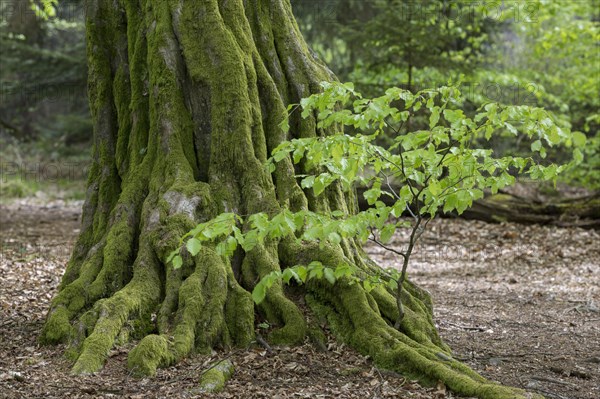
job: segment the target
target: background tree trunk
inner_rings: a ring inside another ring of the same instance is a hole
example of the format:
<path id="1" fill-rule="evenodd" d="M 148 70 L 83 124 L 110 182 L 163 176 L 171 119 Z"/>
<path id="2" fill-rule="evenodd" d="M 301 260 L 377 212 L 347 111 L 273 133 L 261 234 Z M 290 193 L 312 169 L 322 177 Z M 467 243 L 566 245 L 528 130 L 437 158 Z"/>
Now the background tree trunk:
<path id="1" fill-rule="evenodd" d="M 200 222 L 206 221 L 225 211 L 246 215 L 258 212 L 277 213 L 281 208 L 355 212 L 355 196 L 334 186 L 318 199 L 298 186 L 292 161 L 279 162 L 272 175 L 263 165 L 270 153 L 285 137 L 278 125 L 286 113 L 286 106 L 320 90 L 319 82 L 335 77 L 308 49 L 299 32 L 288 0 L 168 0 L 113 1 L 93 0 L 87 2 L 87 26 L 90 102 L 94 124 L 95 142 L 81 233 L 42 332 L 42 342 L 71 342 L 75 373 L 98 372 L 112 347 L 132 338 L 141 340 L 129 354 L 128 365 L 135 374 L 152 375 L 157 367 L 169 365 L 196 350 L 207 351 L 214 347 L 247 346 L 253 342 L 255 309 L 250 292 L 260 278 L 272 271 L 317 260 L 332 267 L 344 262 L 356 265 L 365 275 L 376 269 L 356 242 L 344 240 L 340 245 L 320 247 L 309 243 L 297 243 L 293 238 L 269 242 L 246 253 L 240 251 L 230 260 L 222 258 L 210 247 L 204 247 L 196 257 L 186 255 L 183 267 L 176 270 L 166 262 L 169 253 L 178 246 L 179 238 Z M 340 280 L 332 287 L 325 281 L 314 281 L 301 288 L 304 299 L 317 317 L 329 324 L 336 335 L 385 368 L 396 370 L 429 382 L 443 381 L 456 392 L 483 398 L 521 398 L 522 392 L 488 382 L 451 357 L 448 347 L 442 343 L 433 324 L 431 299 L 425 292 L 407 281 L 405 292 L 406 313 L 399 331 L 392 327 L 399 314 L 394 296 L 381 287 L 368 293 L 360 286 Z M 308 324 L 303 313 L 279 283 L 274 285 L 256 311 L 274 327 L 268 338 L 275 344 L 294 344 L 303 341 L 308 331 L 318 336 L 317 326 Z M 303 119 L 295 112 L 290 125 L 295 138 L 328 133 L 316 130 L 315 119 Z"/>

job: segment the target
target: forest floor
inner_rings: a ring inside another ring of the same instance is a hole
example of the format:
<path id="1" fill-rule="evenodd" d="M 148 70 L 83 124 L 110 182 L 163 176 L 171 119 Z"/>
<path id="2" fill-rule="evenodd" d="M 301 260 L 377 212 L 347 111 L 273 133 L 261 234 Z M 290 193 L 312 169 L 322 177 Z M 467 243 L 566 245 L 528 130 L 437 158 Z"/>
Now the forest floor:
<path id="1" fill-rule="evenodd" d="M 410 277 L 433 294 L 437 324 L 442 336 L 453 349 L 454 355 L 491 380 L 541 393 L 550 399 L 600 399 L 600 233 L 592 230 L 511 224 L 493 224 L 455 219 L 433 221 L 417 248 Z M 112 351 L 105 368 L 95 376 L 73 376 L 69 374 L 69 363 L 62 355 L 64 347 L 40 347 L 36 340 L 42 326 L 46 310 L 58 284 L 78 231 L 81 202 L 56 201 L 42 204 L 40 200 L 21 199 L 0 206 L 0 398 L 90 398 L 94 397 L 165 398 L 217 397 L 222 398 L 453 398 L 443 387 L 425 388 L 396 374 L 374 368 L 370 360 L 331 340 L 327 351 L 321 352 L 309 344 L 294 348 L 274 348 L 271 353 L 259 348 L 191 357 L 172 367 L 160 370 L 154 379 L 136 379 L 129 376 L 125 364 L 129 346 Z M 229 356 L 237 369 L 223 393 L 208 396 L 195 392 L 201 373 L 215 361 Z M 399 261 L 377 247 L 368 247 L 369 252 L 384 267 L 396 267 Z M 394 244 L 400 246 L 408 238 L 399 234 Z"/>

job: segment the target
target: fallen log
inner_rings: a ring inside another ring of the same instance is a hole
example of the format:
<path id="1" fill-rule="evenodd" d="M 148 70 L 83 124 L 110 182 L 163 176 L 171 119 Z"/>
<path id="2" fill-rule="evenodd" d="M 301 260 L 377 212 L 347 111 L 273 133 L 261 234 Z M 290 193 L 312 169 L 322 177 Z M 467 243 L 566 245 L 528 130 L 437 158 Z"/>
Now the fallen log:
<path id="1" fill-rule="evenodd" d="M 545 224 L 566 227 L 576 227 L 600 229 L 600 191 L 587 195 L 573 198 L 557 197 L 542 200 L 513 194 L 502 191 L 496 194 L 488 194 L 482 199 L 474 202 L 473 206 L 459 216 L 468 219 L 497 223 L 504 222 L 512 222 L 528 224 Z M 369 207 L 363 195 L 365 188 L 358 188 L 358 207 L 363 210 Z M 383 196 L 379 199 L 389 205 L 394 203 L 393 197 Z M 458 217 L 456 213 L 441 214 L 442 217 Z"/>
<path id="2" fill-rule="evenodd" d="M 489 195 L 482 199 L 475 202 L 471 208 L 464 212 L 461 216 L 467 219 L 473 219 L 491 222 L 513 222 L 529 224 L 547 224 L 566 227 L 600 228 L 600 192 L 583 197 L 563 199 L 559 198 L 547 202 L 543 202 L 502 192 L 494 195 Z"/>

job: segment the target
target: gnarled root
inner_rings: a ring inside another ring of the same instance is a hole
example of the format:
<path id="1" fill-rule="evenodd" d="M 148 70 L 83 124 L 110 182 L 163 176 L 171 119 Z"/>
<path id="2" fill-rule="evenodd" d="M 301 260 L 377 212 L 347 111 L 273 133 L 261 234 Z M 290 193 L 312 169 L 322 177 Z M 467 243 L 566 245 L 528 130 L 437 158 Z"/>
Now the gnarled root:
<path id="1" fill-rule="evenodd" d="M 367 293 L 362 286 L 347 279 L 337 280 L 333 287 L 325 281 L 314 281 L 307 284 L 306 301 L 310 308 L 318 317 L 327 321 L 335 335 L 365 355 L 369 355 L 379 367 L 395 371 L 429 384 L 441 381 L 454 392 L 464 395 L 487 399 L 510 399 L 532 397 L 524 391 L 491 383 L 462 363 L 452 358 L 449 347 L 441 341 L 433 322 L 431 298 L 427 293 L 409 281 L 405 281 L 403 302 L 405 306 L 405 314 L 401 322 L 399 331 L 393 327 L 399 315 L 394 296 L 381 286 Z M 288 260 L 303 261 L 307 256 L 330 265 L 336 265 L 349 260 L 339 248 L 327 246 L 317 247 L 311 244 L 299 244 L 293 241 L 283 243 L 282 252 L 288 255 Z M 356 265 L 359 273 L 361 269 L 367 272 L 368 265 L 364 262 Z"/>
<path id="2" fill-rule="evenodd" d="M 487 399 L 511 399 L 528 397 L 524 391 L 491 383 L 457 360 L 453 359 L 446 346 L 437 343 L 437 334 L 432 336 L 418 327 L 424 323 L 421 310 L 416 311 L 407 306 L 407 312 L 401 324 L 401 331 L 396 330 L 384 318 L 373 302 L 378 303 L 370 293 L 366 293 L 358 284 L 350 285 L 346 282 L 337 282 L 335 288 L 312 285 L 311 294 L 307 295 L 307 302 L 312 310 L 320 317 L 328 320 L 333 332 L 345 342 L 365 355 L 369 355 L 379 367 L 395 371 L 429 384 L 441 381 L 454 392 L 464 395 Z M 415 335 L 415 331 L 421 332 Z M 409 334 L 415 336 L 415 340 Z"/>

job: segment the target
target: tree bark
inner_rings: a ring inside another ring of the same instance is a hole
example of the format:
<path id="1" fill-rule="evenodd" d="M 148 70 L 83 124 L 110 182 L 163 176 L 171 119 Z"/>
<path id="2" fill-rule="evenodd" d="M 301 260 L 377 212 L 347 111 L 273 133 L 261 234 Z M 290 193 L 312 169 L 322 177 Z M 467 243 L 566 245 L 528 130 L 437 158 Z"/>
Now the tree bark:
<path id="1" fill-rule="evenodd" d="M 294 175 L 305 172 L 288 159 L 279 163 L 272 174 L 263 166 L 271 150 L 286 138 L 278 126 L 286 112 L 286 106 L 320 90 L 319 82 L 334 79 L 333 74 L 312 55 L 300 34 L 288 0 L 154 0 L 124 1 L 92 0 L 87 3 L 87 27 L 90 101 L 94 126 L 94 151 L 80 235 L 49 313 L 40 339 L 46 343 L 70 342 L 74 373 L 98 372 L 112 347 L 131 339 L 140 341 L 128 356 L 128 366 L 135 374 L 148 375 L 196 351 L 207 351 L 214 347 L 247 346 L 255 341 L 255 311 L 275 327 L 267 339 L 273 344 L 298 344 L 318 326 L 308 324 L 304 314 L 279 283 L 270 288 L 264 302 L 255 309 L 250 292 L 261 277 L 275 270 L 316 260 L 330 266 L 351 262 L 365 275 L 377 269 L 357 242 L 346 240 L 339 245 L 322 247 L 309 243 L 297 243 L 293 237 L 267 243 L 225 260 L 210 247 L 204 247 L 197 256 L 186 255 L 183 267 L 176 270 L 166 261 L 170 252 L 178 246 L 180 237 L 200 222 L 204 222 L 225 211 L 248 215 L 258 212 L 276 213 L 281 209 L 355 212 L 355 196 L 334 185 L 319 198 L 301 189 Z M 439 379 L 456 392 L 482 398 L 524 398 L 524 392 L 490 383 L 450 356 L 449 348 L 441 341 L 433 324 L 431 299 L 427 293 L 408 281 L 405 285 L 405 315 L 398 331 L 392 327 L 399 314 L 394 295 L 382 288 L 367 292 L 359 285 L 340 280 L 332 287 L 325 281 L 314 281 L 300 288 L 309 307 L 341 339 L 373 358 L 377 364 L 435 384 Z M 317 130 L 314 118 L 302 119 L 296 112 L 289 123 L 294 137 L 309 137 L 329 133 Z"/>

